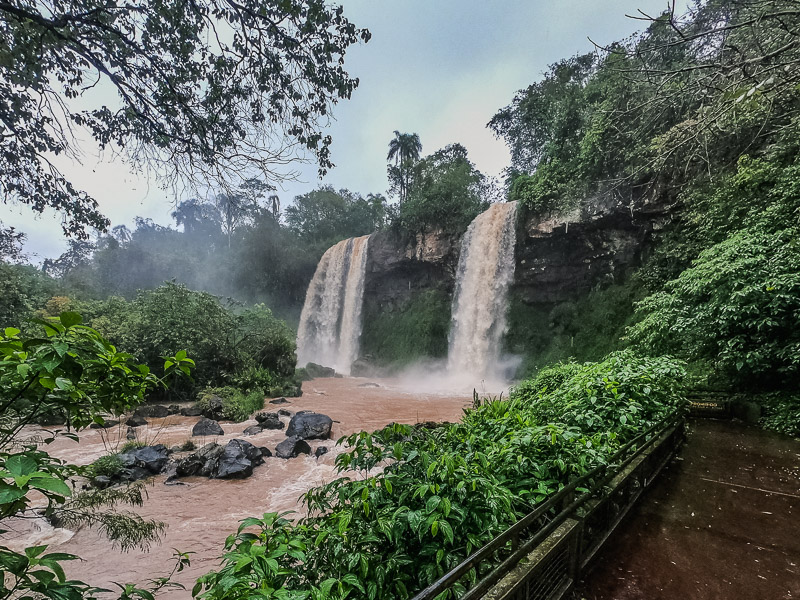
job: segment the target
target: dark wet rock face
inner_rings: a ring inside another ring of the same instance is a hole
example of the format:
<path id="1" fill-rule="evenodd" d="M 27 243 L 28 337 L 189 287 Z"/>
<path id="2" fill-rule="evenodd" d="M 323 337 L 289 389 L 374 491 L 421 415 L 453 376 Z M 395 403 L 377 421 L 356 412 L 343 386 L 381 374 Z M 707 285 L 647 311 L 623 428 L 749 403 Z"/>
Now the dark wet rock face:
<path id="1" fill-rule="evenodd" d="M 333 377 L 337 374 L 333 368 L 327 367 L 314 363 L 309 362 L 305 367 L 307 374 L 313 378 L 322 378 Z"/>
<path id="2" fill-rule="evenodd" d="M 205 407 L 202 410 L 202 415 L 209 419 L 218 420 L 223 417 L 223 399 L 218 396 L 213 396 L 208 399 Z"/>
<path id="3" fill-rule="evenodd" d="M 139 415 L 133 415 L 124 423 L 130 427 L 137 427 L 147 425 L 147 420 L 143 417 Z"/>
<path id="4" fill-rule="evenodd" d="M 214 420 L 206 418 L 202 418 L 192 429 L 192 436 L 224 435 L 224 432 L 220 425 Z"/>
<path id="5" fill-rule="evenodd" d="M 176 475 L 179 477 L 198 475 L 209 477 L 216 468 L 218 459 L 225 449 L 217 443 L 209 443 L 204 446 L 194 453 L 183 459 L 178 462 L 176 468 Z"/>
<path id="6" fill-rule="evenodd" d="M 243 435 L 250 436 L 257 435 L 263 431 L 262 425 L 253 425 L 248 427 L 243 431 Z"/>
<path id="7" fill-rule="evenodd" d="M 252 474 L 254 467 L 263 464 L 264 455 L 261 449 L 244 440 L 235 439 L 228 442 L 224 447 L 215 443 L 207 444 L 194 453 L 177 462 L 175 466 L 175 477 L 200 476 L 222 479 L 240 479 L 248 477 Z"/>
<path id="8" fill-rule="evenodd" d="M 234 439 L 227 444 L 219 458 L 216 471 L 211 476 L 221 479 L 227 479 L 234 478 L 239 479 L 249 477 L 252 473 L 254 467 L 263 463 L 263 457 L 260 450 L 248 442 L 240 439 Z"/>
<path id="9" fill-rule="evenodd" d="M 168 408 L 162 405 L 144 405 L 139 407 L 135 410 L 134 415 L 143 417 L 158 418 L 163 418 L 171 414 Z"/>
<path id="10" fill-rule="evenodd" d="M 311 454 L 311 449 L 307 442 L 297 437 L 290 437 L 278 444 L 275 454 L 278 458 L 288 459 L 297 457 L 301 454 Z"/>
<path id="11" fill-rule="evenodd" d="M 273 455 L 272 451 L 269 448 L 265 447 L 259 447 L 259 449 L 261 453 L 264 458 L 268 457 L 272 457 Z"/>
<path id="12" fill-rule="evenodd" d="M 279 414 L 275 412 L 267 412 L 265 413 L 259 413 L 254 416 L 256 420 L 263 429 L 283 429 L 286 425 L 280 421 Z"/>
<path id="13" fill-rule="evenodd" d="M 131 482 L 161 473 L 169 463 L 169 451 L 164 445 L 160 445 L 142 447 L 117 455 L 121 465 L 119 473 L 107 482 L 102 479 L 93 483 L 99 487 L 103 486 L 107 487 L 112 483 L 120 481 Z"/>
<path id="14" fill-rule="evenodd" d="M 194 406 L 188 407 L 180 409 L 180 414 L 183 416 L 202 416 L 202 409 L 196 405 Z"/>
<path id="15" fill-rule="evenodd" d="M 292 418 L 286 432 L 287 436 L 295 436 L 301 439 L 327 439 L 330 435 L 332 424 L 332 419 L 326 415 L 317 413 L 301 411 Z"/>

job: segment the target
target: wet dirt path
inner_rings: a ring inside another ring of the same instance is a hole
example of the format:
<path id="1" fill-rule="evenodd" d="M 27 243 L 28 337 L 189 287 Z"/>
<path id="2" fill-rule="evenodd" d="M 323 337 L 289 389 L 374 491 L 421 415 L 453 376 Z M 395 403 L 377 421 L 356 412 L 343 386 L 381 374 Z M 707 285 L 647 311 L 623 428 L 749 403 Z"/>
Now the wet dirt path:
<path id="1" fill-rule="evenodd" d="M 668 467 L 607 543 L 599 559 L 574 596 L 585 600 L 728 600 L 771 600 L 800 598 L 800 440 L 795 440 L 734 422 L 699 420 L 690 423 L 690 435 L 678 459 Z"/>
<path id="2" fill-rule="evenodd" d="M 288 460 L 270 457 L 245 480 L 214 480 L 198 477 L 181 479 L 182 485 L 164 485 L 164 475 L 151 478 L 145 505 L 134 510 L 144 517 L 166 522 L 168 529 L 160 544 L 145 552 L 121 553 L 95 531 L 85 527 L 76 531 L 53 528 L 40 520 L 20 524 L 2 536 L 2 543 L 17 549 L 32 545 L 49 544 L 52 550 L 80 555 L 82 562 L 66 564 L 68 576 L 97 586 L 115 589 L 111 582 L 142 582 L 168 573 L 172 565 L 173 548 L 193 552 L 191 567 L 176 576 L 176 580 L 186 586 L 187 591 L 172 590 L 159 595 L 162 600 L 190 599 L 189 591 L 197 577 L 218 567 L 225 538 L 236 530 L 239 520 L 264 513 L 299 509 L 298 498 L 310 488 L 330 481 L 337 476 L 334 461 L 341 449 L 334 445 L 340 436 L 364 430 L 373 431 L 393 422 L 412 424 L 427 421 L 457 421 L 472 401 L 471 393 L 440 393 L 409 391 L 405 383 L 389 379 L 325 378 L 303 383 L 303 397 L 290 399 L 288 404 L 274 405 L 265 402 L 265 410 L 276 411 L 281 407 L 291 411 L 310 410 L 329 415 L 334 421 L 331 440 L 310 440 L 312 451 L 322 444 L 330 451 L 318 459 L 311 455 Z M 81 433 L 80 444 L 63 438 L 48 447 L 48 453 L 76 464 L 87 464 L 124 443 L 127 427 L 121 426 L 106 431 L 90 430 Z M 149 444 L 179 445 L 191 437 L 191 428 L 200 418 L 175 416 L 149 420 L 147 427 L 137 428 L 138 437 Z M 224 444 L 230 439 L 241 438 L 274 451 L 276 445 L 285 438 L 285 430 L 266 430 L 255 436 L 243 437 L 242 430 L 256 422 L 252 419 L 241 423 L 220 422 L 226 435 L 193 439 L 198 446 L 213 441 Z"/>

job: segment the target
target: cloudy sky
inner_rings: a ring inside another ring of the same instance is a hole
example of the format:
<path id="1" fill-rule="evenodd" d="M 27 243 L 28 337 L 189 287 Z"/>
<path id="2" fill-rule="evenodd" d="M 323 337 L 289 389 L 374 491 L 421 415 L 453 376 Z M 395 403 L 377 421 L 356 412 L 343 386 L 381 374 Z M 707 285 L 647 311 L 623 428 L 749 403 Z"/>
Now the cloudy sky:
<path id="1" fill-rule="evenodd" d="M 394 130 L 419 133 L 425 155 L 455 141 L 463 144 L 481 172 L 498 176 L 510 159 L 503 141 L 496 140 L 486 125 L 495 112 L 510 102 L 515 92 L 540 78 L 548 65 L 558 59 L 592 50 L 590 39 L 602 44 L 629 36 L 642 25 L 626 16 L 640 9 L 652 15 L 667 7 L 667 0 L 343 0 L 346 15 L 359 26 L 366 27 L 374 34 L 370 43 L 350 49 L 346 62 L 349 72 L 362 80 L 352 99 L 337 106 L 330 132 L 333 137 L 333 161 L 337 166 L 322 182 L 364 193 L 386 192 L 386 151 Z M 122 162 L 99 158 L 95 149 L 87 144 L 81 164 L 69 163 L 62 168 L 75 183 L 96 197 L 113 224 L 131 224 L 135 216 L 147 216 L 162 224 L 169 224 L 173 200 L 153 179 L 131 173 Z M 0 204 L 0 220 L 29 234 L 27 249 L 34 261 L 60 254 L 65 247 L 58 216 L 49 214 L 34 218 L 27 208 Z M 302 181 L 285 184 L 279 194 L 284 202 L 319 185 L 315 166 L 300 167 Z"/>

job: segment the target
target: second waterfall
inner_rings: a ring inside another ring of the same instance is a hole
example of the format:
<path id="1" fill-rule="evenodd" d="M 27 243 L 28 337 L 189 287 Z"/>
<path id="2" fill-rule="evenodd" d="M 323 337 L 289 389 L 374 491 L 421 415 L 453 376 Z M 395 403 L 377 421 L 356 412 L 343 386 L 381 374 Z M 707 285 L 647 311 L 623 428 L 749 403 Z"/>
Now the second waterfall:
<path id="1" fill-rule="evenodd" d="M 298 364 L 302 365 L 311 362 L 333 367 L 339 372 L 349 374 L 352 364 L 358 357 L 362 322 L 361 315 L 369 235 L 345 240 L 329 248 L 321 258 L 307 292 L 299 326 L 297 342 Z"/>
<path id="2" fill-rule="evenodd" d="M 473 220 L 463 238 L 459 260 L 453 304 L 448 357 L 448 372 L 457 376 L 489 378 L 503 378 L 500 372 L 501 342 L 506 326 L 506 318 L 508 290 L 513 278 L 515 266 L 515 232 L 516 202 L 494 204 Z"/>

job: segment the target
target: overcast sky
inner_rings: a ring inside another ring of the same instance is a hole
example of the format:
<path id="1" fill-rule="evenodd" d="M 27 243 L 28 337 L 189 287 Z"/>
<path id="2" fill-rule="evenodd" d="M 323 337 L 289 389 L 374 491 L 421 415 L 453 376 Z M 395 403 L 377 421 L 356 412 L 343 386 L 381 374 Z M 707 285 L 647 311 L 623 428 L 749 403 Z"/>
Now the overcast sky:
<path id="1" fill-rule="evenodd" d="M 374 34 L 370 43 L 351 48 L 346 57 L 347 70 L 362 81 L 351 99 L 337 105 L 330 131 L 333 138 L 333 161 L 337 165 L 322 182 L 365 194 L 386 192 L 386 151 L 394 130 L 419 133 L 425 155 L 456 141 L 464 145 L 480 171 L 489 175 L 499 175 L 510 159 L 503 141 L 496 140 L 486 125 L 496 111 L 510 103 L 516 91 L 539 79 L 551 62 L 593 49 L 590 39 L 602 44 L 629 36 L 643 24 L 625 17 L 640 9 L 654 15 L 667 6 L 666 0 L 405 0 L 344 0 L 345 14 L 359 26 L 366 27 Z M 113 225 L 131 224 L 135 216 L 151 217 L 158 223 L 169 224 L 173 201 L 153 180 L 132 174 L 120 161 L 99 160 L 95 148 L 85 147 L 82 164 L 66 164 L 64 170 L 73 182 L 97 198 Z M 28 208 L 0 204 L 0 220 L 29 234 L 27 248 L 35 262 L 61 253 L 66 246 L 57 215 L 49 214 L 34 218 Z M 314 166 L 301 167 L 303 181 L 285 184 L 279 194 L 285 206 L 293 197 L 320 185 Z"/>

